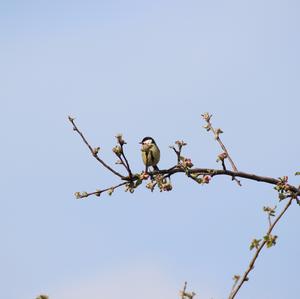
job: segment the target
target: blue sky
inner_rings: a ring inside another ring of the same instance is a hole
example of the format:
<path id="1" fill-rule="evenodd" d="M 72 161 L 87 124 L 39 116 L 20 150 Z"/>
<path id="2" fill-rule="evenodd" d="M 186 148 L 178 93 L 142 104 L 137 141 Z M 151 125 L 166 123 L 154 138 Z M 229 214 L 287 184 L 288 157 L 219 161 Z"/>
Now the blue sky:
<path id="1" fill-rule="evenodd" d="M 120 190 L 109 196 L 80 201 L 74 199 L 74 191 L 90 191 L 116 183 L 117 179 L 98 166 L 68 122 L 67 116 L 72 115 L 93 145 L 101 147 L 101 156 L 112 165 L 115 161 L 111 149 L 115 144 L 114 136 L 120 132 L 125 136 L 130 163 L 137 173 L 143 169 L 138 142 L 143 136 L 152 135 L 161 148 L 161 168 L 172 166 L 176 159 L 168 146 L 178 139 L 183 139 L 189 144 L 184 153 L 199 167 L 220 167 L 215 161 L 220 150 L 212 137 L 202 127 L 201 113 L 208 111 L 214 115 L 213 122 L 225 132 L 223 138 L 240 170 L 276 177 L 288 175 L 292 184 L 300 184 L 293 175 L 299 168 L 299 94 L 300 65 L 299 18 L 300 6 L 298 1 L 61 1 L 2 1 L 0 5 L 0 98 L 1 102 L 0 135 L 2 142 L 1 166 L 0 259 L 1 297 L 9 299 L 32 298 L 43 292 L 51 299 L 118 298 L 178 298 L 178 291 L 186 279 L 199 298 L 225 299 L 230 291 L 232 275 L 243 272 L 251 256 L 248 247 L 251 239 L 264 235 L 268 222 L 262 211 L 264 205 L 279 205 L 272 186 L 244 181 L 242 189 L 225 177 L 215 178 L 209 185 L 199 186 L 179 175 L 173 178 L 174 190 L 168 193 L 151 192 L 141 187 L 133 196 Z M 248 283 L 241 291 L 240 298 L 284 298 L 288 292 L 290 298 L 298 298 L 299 248 L 299 208 L 293 205 L 276 231 L 279 237 L 277 246 L 263 253 Z"/>

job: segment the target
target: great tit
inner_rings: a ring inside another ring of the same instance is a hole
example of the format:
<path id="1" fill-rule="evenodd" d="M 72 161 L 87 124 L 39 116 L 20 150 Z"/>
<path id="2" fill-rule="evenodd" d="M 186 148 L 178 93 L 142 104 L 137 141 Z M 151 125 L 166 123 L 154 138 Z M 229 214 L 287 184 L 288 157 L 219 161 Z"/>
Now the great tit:
<path id="1" fill-rule="evenodd" d="M 152 166 L 154 170 L 159 170 L 159 167 L 158 169 L 157 165 L 160 159 L 160 151 L 155 141 L 152 137 L 146 137 L 139 143 L 143 146 L 141 148 L 143 164 L 144 162 L 146 169 L 145 171 L 148 172 L 148 167 L 151 166 Z"/>

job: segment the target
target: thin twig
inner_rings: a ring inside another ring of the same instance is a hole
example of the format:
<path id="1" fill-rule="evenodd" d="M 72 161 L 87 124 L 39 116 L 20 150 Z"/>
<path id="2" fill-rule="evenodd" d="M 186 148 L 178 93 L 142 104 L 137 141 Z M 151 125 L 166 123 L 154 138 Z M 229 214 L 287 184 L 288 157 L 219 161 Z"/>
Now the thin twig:
<path id="1" fill-rule="evenodd" d="M 223 170 L 227 171 L 225 170 L 227 170 L 226 167 L 224 160 L 221 161 L 222 164 Z"/>
<path id="2" fill-rule="evenodd" d="M 127 184 L 129 182 L 123 182 L 114 186 L 99 190 L 97 190 L 93 192 L 75 192 L 75 194 L 76 198 L 80 199 L 88 197 L 94 195 L 99 196 L 104 192 L 111 190 L 112 190 L 112 192 L 116 189 L 122 186 Z"/>
<path id="3" fill-rule="evenodd" d="M 124 152 L 123 145 L 122 143 L 121 147 L 122 151 L 121 154 L 123 157 L 125 161 L 125 164 L 124 164 L 128 172 L 130 178 L 132 178 L 133 174 L 132 176 L 132 172 L 129 164 Z M 121 161 L 124 163 L 122 160 Z"/>
<path id="4" fill-rule="evenodd" d="M 228 152 L 228 151 L 225 146 L 221 140 L 219 136 L 217 136 L 216 139 L 219 144 L 224 152 L 227 154 L 227 158 L 229 161 L 232 167 L 233 171 L 237 172 L 238 170 Z M 216 133 L 213 127 L 211 127 L 214 134 Z"/>
<path id="5" fill-rule="evenodd" d="M 187 282 L 185 281 L 183 290 L 182 290 L 181 294 L 181 298 L 184 299 L 184 295 L 187 287 Z"/>
<path id="6" fill-rule="evenodd" d="M 168 146 L 172 149 L 173 149 L 177 157 L 177 163 L 179 166 L 182 157 L 181 156 L 181 152 L 183 147 L 187 145 L 187 143 L 182 140 L 177 140 L 176 142 L 175 140 L 175 145 L 177 145 L 178 149 L 175 148 L 175 146 Z"/>
<path id="7" fill-rule="evenodd" d="M 269 226 L 270 228 L 272 225 L 271 216 L 272 215 L 268 214 L 268 218 Z"/>
<path id="8" fill-rule="evenodd" d="M 266 244 L 267 240 L 264 239 L 257 249 L 252 259 L 251 260 L 247 269 L 237 285 L 234 289 L 230 294 L 228 298 L 233 299 L 236 295 L 244 283 L 244 282 L 248 281 L 248 275 L 254 268 L 255 263 L 259 255 L 259 254 Z M 274 221 L 272 225 L 269 228 L 266 235 L 269 236 L 276 225 L 281 218 L 285 213 L 291 204 L 293 199 L 292 197 L 288 202 L 284 208 Z"/>
<path id="9" fill-rule="evenodd" d="M 129 177 L 130 179 L 130 173 L 127 166 L 124 161 L 123 158 L 123 156 L 121 154 L 119 155 L 116 154 L 119 160 L 120 161 L 115 163 L 118 164 L 123 165 L 127 172 L 128 172 Z"/>
<path id="10" fill-rule="evenodd" d="M 170 148 L 172 148 L 177 156 L 177 162 L 179 165 L 180 161 L 180 153 L 174 146 L 170 146 Z"/>
<path id="11" fill-rule="evenodd" d="M 89 149 L 91 153 L 96 160 L 100 163 L 106 168 L 113 173 L 122 179 L 124 179 L 124 176 L 113 169 L 103 161 L 93 149 L 86 139 L 81 131 L 79 130 L 74 121 L 74 118 L 73 118 L 69 116 L 68 118 L 70 122 L 71 122 L 73 126 L 73 130 L 75 131 L 80 135 L 82 139 Z"/>
<path id="12" fill-rule="evenodd" d="M 234 278 L 234 283 L 231 289 L 231 294 L 233 292 L 236 286 L 237 285 L 240 278 L 240 276 L 238 275 L 234 275 L 233 280 Z"/>
<path id="13" fill-rule="evenodd" d="M 216 140 L 219 144 L 222 149 L 227 156 L 227 158 L 229 161 L 231 165 L 234 172 L 238 172 L 238 170 L 235 164 L 230 156 L 228 151 L 227 149 L 220 138 L 220 133 L 223 133 L 222 130 L 218 129 L 214 129 L 210 121 L 212 115 L 209 115 L 209 113 L 206 113 L 202 115 L 203 118 L 207 123 L 206 127 L 205 125 L 206 130 L 211 131 L 214 135 Z M 237 180 L 233 175 L 233 180 L 234 180 L 239 184 L 237 185 L 241 186 L 241 184 L 239 180 Z M 223 169 L 226 170 L 225 164 L 223 162 Z"/>

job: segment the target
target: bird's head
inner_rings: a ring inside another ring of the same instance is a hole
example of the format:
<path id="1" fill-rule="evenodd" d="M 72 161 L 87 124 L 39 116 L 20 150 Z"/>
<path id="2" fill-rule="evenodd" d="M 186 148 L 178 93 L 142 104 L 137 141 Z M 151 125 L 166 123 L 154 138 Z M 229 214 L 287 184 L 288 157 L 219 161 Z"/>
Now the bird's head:
<path id="1" fill-rule="evenodd" d="M 156 144 L 154 139 L 152 137 L 146 136 L 148 137 L 144 137 L 141 142 L 138 142 L 143 145 L 147 145 Z"/>

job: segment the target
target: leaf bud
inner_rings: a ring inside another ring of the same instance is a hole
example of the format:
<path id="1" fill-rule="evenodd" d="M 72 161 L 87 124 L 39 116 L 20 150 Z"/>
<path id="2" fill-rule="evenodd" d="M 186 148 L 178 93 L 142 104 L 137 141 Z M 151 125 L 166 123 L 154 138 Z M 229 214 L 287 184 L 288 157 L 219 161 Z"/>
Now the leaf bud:
<path id="1" fill-rule="evenodd" d="M 114 191 L 114 188 L 110 188 L 107 192 L 110 197 L 113 193 Z"/>

